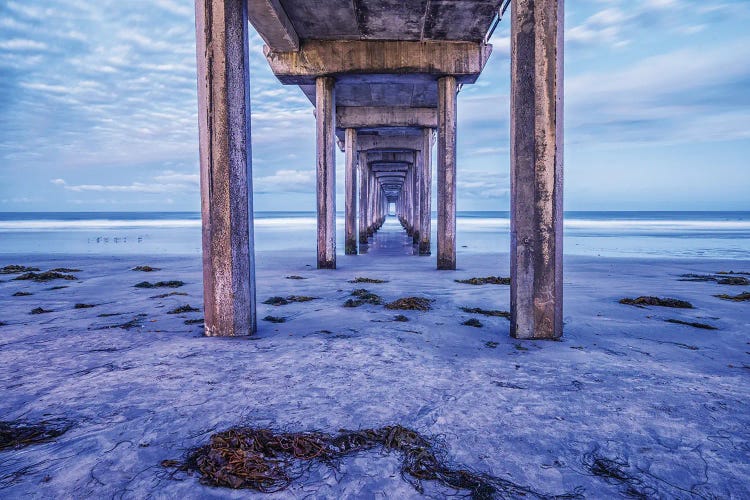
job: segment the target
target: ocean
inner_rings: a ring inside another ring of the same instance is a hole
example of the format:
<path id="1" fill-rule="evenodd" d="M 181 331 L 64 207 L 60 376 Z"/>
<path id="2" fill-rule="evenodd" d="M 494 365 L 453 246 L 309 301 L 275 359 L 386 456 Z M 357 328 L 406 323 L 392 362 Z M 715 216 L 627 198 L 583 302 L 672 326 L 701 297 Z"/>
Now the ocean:
<path id="1" fill-rule="evenodd" d="M 0 254 L 22 254 L 172 255 L 199 254 L 201 250 L 200 214 L 196 212 L 4 212 L 0 214 Z M 745 260 L 750 259 L 750 212 L 565 212 L 565 254 L 614 257 L 665 258 L 711 258 Z M 257 251 L 277 251 L 287 249 L 315 250 L 315 212 L 255 212 L 255 242 Z M 507 252 L 509 247 L 509 212 L 458 212 L 457 221 L 457 244 L 461 253 Z M 338 214 L 338 247 L 343 251 L 343 214 Z M 436 222 L 433 217 L 433 249 L 434 253 Z"/>

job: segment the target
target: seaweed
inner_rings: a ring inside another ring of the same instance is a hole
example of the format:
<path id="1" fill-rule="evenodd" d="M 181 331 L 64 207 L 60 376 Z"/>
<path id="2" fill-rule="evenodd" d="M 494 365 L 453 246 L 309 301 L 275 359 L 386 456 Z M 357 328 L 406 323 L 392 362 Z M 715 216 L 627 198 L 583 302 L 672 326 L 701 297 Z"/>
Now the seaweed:
<path id="1" fill-rule="evenodd" d="M 204 323 L 204 319 L 202 318 L 197 318 L 193 319 L 188 319 L 184 321 L 184 324 L 189 325 L 198 324 L 202 324 Z"/>
<path id="2" fill-rule="evenodd" d="M 78 279 L 76 276 L 56 271 L 46 271 L 41 273 L 33 272 L 27 272 L 18 276 L 13 279 L 16 280 L 30 280 L 36 282 L 47 282 L 60 279 L 72 281 Z"/>
<path id="3" fill-rule="evenodd" d="M 620 304 L 631 305 L 640 307 L 647 306 L 655 306 L 675 308 L 691 309 L 695 307 L 689 302 L 672 298 L 662 298 L 650 296 L 641 296 L 634 299 L 630 298 L 624 298 L 619 301 Z"/>
<path id="4" fill-rule="evenodd" d="M 465 307 L 461 307 L 461 310 L 467 313 L 472 314 L 479 314 L 487 316 L 496 317 L 502 317 L 506 319 L 510 320 L 510 312 L 498 310 L 487 310 L 477 307 L 473 308 Z"/>
<path id="5" fill-rule="evenodd" d="M 343 307 L 358 307 L 364 304 L 381 305 L 382 303 L 382 298 L 376 294 L 372 293 L 365 289 L 356 289 L 350 294 L 357 299 L 348 299 L 343 305 Z"/>
<path id="6" fill-rule="evenodd" d="M 592 452 L 586 453 L 583 457 L 582 461 L 584 466 L 592 475 L 602 478 L 606 483 L 621 485 L 623 489 L 624 496 L 631 498 L 646 499 L 657 497 L 656 492 L 653 488 L 644 485 L 643 481 L 629 472 L 628 473 L 629 464 L 626 459 L 617 457 L 613 458 L 609 458 L 600 454 L 596 448 Z"/>
<path id="7" fill-rule="evenodd" d="M 71 268 L 61 267 L 59 268 L 55 268 L 50 270 L 50 272 L 68 273 L 81 272 L 83 271 L 81 269 Z"/>
<path id="8" fill-rule="evenodd" d="M 32 423 L 21 421 L 0 421 L 0 450 L 11 449 L 19 449 L 30 445 L 48 442 L 65 433 L 72 426 L 65 421 L 41 421 L 36 423 Z"/>
<path id="9" fill-rule="evenodd" d="M 303 280 L 307 279 L 307 278 L 297 275 L 290 275 L 285 277 L 287 278 L 285 279 L 298 280 Z"/>
<path id="10" fill-rule="evenodd" d="M 161 269 L 162 268 L 157 268 L 146 265 L 140 265 L 131 269 L 132 271 L 147 272 L 151 272 L 160 271 Z"/>
<path id="11" fill-rule="evenodd" d="M 135 287 L 140 288 L 149 288 L 147 289 L 156 288 L 177 288 L 185 285 L 184 281 L 176 280 L 172 280 L 170 281 L 160 281 L 153 283 L 146 281 L 140 282 L 133 286 Z"/>
<path id="12" fill-rule="evenodd" d="M 118 328 L 126 330 L 130 330 L 134 328 L 143 328 L 142 319 L 148 316 L 144 313 L 140 313 L 130 320 L 124 323 L 114 324 L 102 326 L 97 328 L 98 330 L 109 329 L 114 329 Z"/>
<path id="13" fill-rule="evenodd" d="M 750 301 L 750 292 L 744 292 L 737 295 L 719 294 L 713 296 L 723 300 L 727 300 L 737 302 Z"/>
<path id="14" fill-rule="evenodd" d="M 268 315 L 263 318 L 264 321 L 267 321 L 273 323 L 282 323 L 286 322 L 286 318 L 282 317 L 277 317 L 269 315 Z"/>
<path id="15" fill-rule="evenodd" d="M 199 309 L 191 306 L 192 305 L 186 304 L 181 306 L 180 306 L 173 309 L 167 312 L 167 314 L 178 314 L 191 312 L 195 312 L 199 311 Z"/>
<path id="16" fill-rule="evenodd" d="M 74 305 L 74 309 L 83 309 L 96 307 L 96 304 L 77 303 Z"/>
<path id="17" fill-rule="evenodd" d="M 387 280 L 383 280 L 371 278 L 363 277 L 357 277 L 354 279 L 347 282 L 356 284 L 359 283 L 377 284 L 388 283 L 388 281 Z"/>
<path id="18" fill-rule="evenodd" d="M 32 293 L 23 291 L 19 291 L 12 294 L 12 296 L 17 297 L 24 296 L 28 296 L 33 295 Z"/>
<path id="19" fill-rule="evenodd" d="M 6 265 L 0 269 L 0 274 L 17 274 L 38 271 L 41 269 L 34 267 L 29 267 L 21 265 Z"/>
<path id="20" fill-rule="evenodd" d="M 188 294 L 184 292 L 170 292 L 162 294 L 161 294 L 149 297 L 152 299 L 159 299 L 166 298 L 172 296 L 188 296 Z"/>
<path id="21" fill-rule="evenodd" d="M 684 325 L 707 330 L 717 330 L 718 328 L 708 324 L 696 322 L 690 322 L 677 319 L 666 319 L 665 321 L 669 323 Z"/>
<path id="22" fill-rule="evenodd" d="M 693 274 L 683 274 L 679 281 L 704 282 L 715 282 L 722 285 L 743 286 L 750 285 L 750 281 L 748 278 L 741 276 L 727 276 L 734 273 L 720 272 L 716 275 L 718 276 Z"/>
<path id="23" fill-rule="evenodd" d="M 491 284 L 498 285 L 510 285 L 510 277 L 487 276 L 489 277 L 478 277 L 461 280 L 454 280 L 455 282 L 464 284 L 479 285 Z"/>
<path id="24" fill-rule="evenodd" d="M 41 307 L 37 307 L 33 309 L 32 309 L 29 314 L 35 315 L 40 314 L 49 313 L 54 311 L 50 310 L 46 310 Z"/>
<path id="25" fill-rule="evenodd" d="M 394 321 L 399 322 L 408 322 L 409 320 L 410 319 L 406 316 L 401 314 L 394 316 Z"/>
<path id="26" fill-rule="evenodd" d="M 418 493 L 424 494 L 423 481 L 435 481 L 446 487 L 467 492 L 472 498 L 479 499 L 498 497 L 525 497 L 548 498 L 546 495 L 504 479 L 446 463 L 443 453 L 437 446 L 414 430 L 397 425 L 373 429 L 365 429 L 356 431 L 342 430 L 335 436 L 318 432 L 275 432 L 269 429 L 237 427 L 212 435 L 208 444 L 191 451 L 184 461 L 164 460 L 160 465 L 191 473 L 198 473 L 202 484 L 239 489 L 250 489 L 266 493 L 283 491 L 317 462 L 333 467 L 337 460 L 351 454 L 379 448 L 386 452 L 398 452 L 401 456 L 400 470 L 402 476 Z M 576 494 L 566 498 L 580 497 Z"/>
<path id="27" fill-rule="evenodd" d="M 45 289 L 48 291 L 53 291 L 68 288 L 68 286 L 64 285 L 57 285 L 59 286 L 55 286 Z"/>
<path id="28" fill-rule="evenodd" d="M 306 302 L 318 299 L 317 297 L 303 296 L 292 295 L 286 297 L 274 296 L 267 299 L 262 303 L 264 304 L 277 306 L 286 305 L 295 302 Z"/>
<path id="29" fill-rule="evenodd" d="M 485 343 L 485 347 L 494 349 L 495 348 L 499 345 L 499 343 L 494 341 L 486 341 Z"/>
<path id="30" fill-rule="evenodd" d="M 724 271 L 720 271 L 715 274 L 724 275 L 743 275 L 750 276 L 750 272 L 744 272 Z"/>
<path id="31" fill-rule="evenodd" d="M 470 318 L 462 323 L 462 325 L 467 326 L 476 327 L 474 328 L 479 328 L 483 327 L 483 325 L 478 319 L 474 318 Z"/>
<path id="32" fill-rule="evenodd" d="M 427 311 L 431 309 L 432 299 L 417 297 L 404 297 L 385 305 L 385 308 L 392 310 L 412 310 Z"/>
<path id="33" fill-rule="evenodd" d="M 726 285 L 741 286 L 746 286 L 750 285 L 750 281 L 748 278 L 735 276 L 730 277 L 722 278 L 717 281 L 718 284 Z"/>

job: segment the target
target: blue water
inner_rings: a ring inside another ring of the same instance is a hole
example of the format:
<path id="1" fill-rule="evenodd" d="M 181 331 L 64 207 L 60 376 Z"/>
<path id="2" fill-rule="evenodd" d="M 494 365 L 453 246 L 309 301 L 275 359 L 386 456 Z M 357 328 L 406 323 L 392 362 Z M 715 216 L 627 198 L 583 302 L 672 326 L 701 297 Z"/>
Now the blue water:
<path id="1" fill-rule="evenodd" d="M 650 257 L 750 259 L 750 212 L 566 212 L 565 217 L 565 253 L 569 255 L 595 255 L 621 257 Z M 18 213 L 0 213 L 0 253 L 27 254 L 191 254 L 199 254 L 201 246 L 200 214 L 191 212 L 130 212 Z M 255 239 L 257 251 L 297 249 L 315 252 L 315 212 L 256 212 L 255 217 Z M 459 212 L 457 240 L 460 253 L 508 252 L 509 244 L 509 217 L 507 212 Z M 343 219 L 339 213 L 338 224 L 339 248 L 343 248 Z M 433 245 L 436 223 L 433 219 Z"/>

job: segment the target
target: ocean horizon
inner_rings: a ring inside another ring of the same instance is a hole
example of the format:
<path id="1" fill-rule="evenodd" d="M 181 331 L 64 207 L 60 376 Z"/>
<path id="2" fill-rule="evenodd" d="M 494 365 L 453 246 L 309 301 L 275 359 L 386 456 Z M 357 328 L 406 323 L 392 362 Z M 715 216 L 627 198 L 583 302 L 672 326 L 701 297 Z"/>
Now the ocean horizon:
<path id="1" fill-rule="evenodd" d="M 565 215 L 565 255 L 654 258 L 659 257 L 690 258 L 750 259 L 750 211 L 567 211 Z M 199 254 L 201 250 L 200 212 L 185 211 L 133 212 L 0 212 L 0 254 L 146 254 L 169 255 Z M 255 211 L 255 251 L 275 251 L 287 249 L 315 249 L 316 212 L 312 211 Z M 510 219 L 508 211 L 458 211 L 457 217 L 459 253 L 506 253 L 509 246 Z M 337 212 L 337 246 L 343 249 L 343 212 Z M 433 213 L 433 247 L 437 224 Z"/>

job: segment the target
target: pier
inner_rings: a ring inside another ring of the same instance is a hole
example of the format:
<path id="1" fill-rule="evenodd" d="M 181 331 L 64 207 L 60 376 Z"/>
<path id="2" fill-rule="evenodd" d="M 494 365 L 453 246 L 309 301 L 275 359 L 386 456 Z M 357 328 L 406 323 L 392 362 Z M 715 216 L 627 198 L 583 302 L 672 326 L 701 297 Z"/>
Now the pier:
<path id="1" fill-rule="evenodd" d="M 395 2 L 388 0 L 196 0 L 200 157 L 203 234 L 205 334 L 220 336 L 248 335 L 256 331 L 250 109 L 248 47 L 248 31 L 251 25 L 265 41 L 264 54 L 280 84 L 298 86 L 314 107 L 316 138 L 317 268 L 336 270 L 336 186 L 335 147 L 345 152 L 345 254 L 355 254 L 383 224 L 391 204 L 419 256 L 431 256 L 431 184 L 435 168 L 437 221 L 436 270 L 456 270 L 456 185 L 460 172 L 456 152 L 458 94 L 462 86 L 476 82 L 492 53 L 488 38 L 498 22 L 511 22 L 511 336 L 528 339 L 553 339 L 562 336 L 563 42 L 563 0 L 406 0 Z"/>

